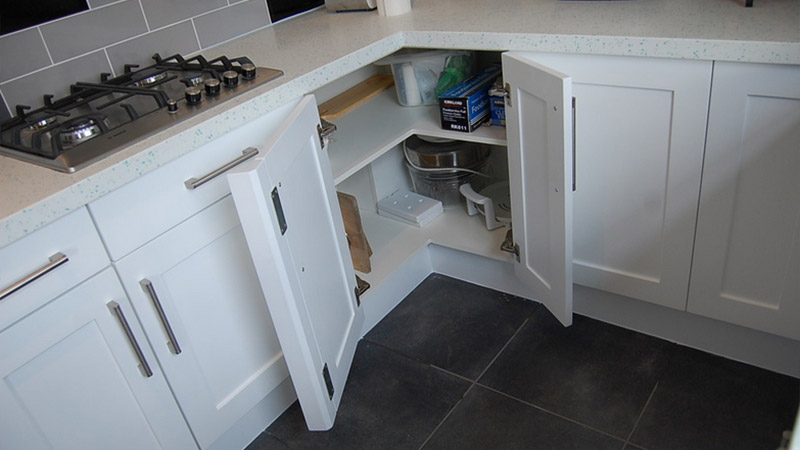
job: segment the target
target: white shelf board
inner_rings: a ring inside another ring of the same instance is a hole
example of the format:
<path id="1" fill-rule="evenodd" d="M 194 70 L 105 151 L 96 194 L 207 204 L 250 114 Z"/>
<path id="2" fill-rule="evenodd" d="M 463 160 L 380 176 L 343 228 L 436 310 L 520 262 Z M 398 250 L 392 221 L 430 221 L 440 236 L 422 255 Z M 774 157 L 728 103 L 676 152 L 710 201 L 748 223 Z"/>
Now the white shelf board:
<path id="1" fill-rule="evenodd" d="M 390 89 L 371 99 L 356 109 L 341 117 L 332 121 L 337 127 L 328 148 L 328 153 L 334 178 L 334 184 L 338 184 L 414 134 L 505 146 L 506 140 L 505 128 L 497 126 L 483 126 L 471 133 L 458 132 L 440 129 L 438 105 L 414 107 L 401 107 L 397 101 L 395 91 Z"/>
<path id="2" fill-rule="evenodd" d="M 372 271 L 368 274 L 358 274 L 374 286 L 378 286 L 422 247 L 431 243 L 450 248 L 502 261 L 513 261 L 513 256 L 500 250 L 500 246 L 505 237 L 507 229 L 503 227 L 492 231 L 487 230 L 483 216 L 479 215 L 469 217 L 463 207 L 446 208 L 444 213 L 424 227 L 415 227 L 379 215 L 372 211 L 360 210 L 363 226 L 373 252 L 371 259 Z"/>

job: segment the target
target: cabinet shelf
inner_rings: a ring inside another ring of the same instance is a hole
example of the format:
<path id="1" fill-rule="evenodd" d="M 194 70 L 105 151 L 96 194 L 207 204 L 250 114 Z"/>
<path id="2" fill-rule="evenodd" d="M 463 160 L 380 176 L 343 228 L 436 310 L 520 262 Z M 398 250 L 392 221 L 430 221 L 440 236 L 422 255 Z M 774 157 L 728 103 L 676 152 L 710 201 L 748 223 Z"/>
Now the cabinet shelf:
<path id="1" fill-rule="evenodd" d="M 369 164 L 410 136 L 415 134 L 502 146 L 506 145 L 505 127 L 496 126 L 484 126 L 471 133 L 467 133 L 444 130 L 439 126 L 438 105 L 415 107 L 402 107 L 398 104 L 394 90 L 387 90 L 341 118 L 332 121 L 337 127 L 328 149 L 335 184 L 338 184 Z"/>
<path id="2" fill-rule="evenodd" d="M 483 216 L 468 216 L 462 207 L 446 208 L 444 213 L 422 228 L 409 225 L 379 215 L 373 211 L 361 210 L 361 217 L 365 232 L 369 239 L 373 252 L 371 260 L 373 270 L 368 274 L 358 274 L 374 286 L 378 286 L 409 258 L 426 245 L 434 244 L 502 261 L 512 261 L 512 257 L 507 253 L 500 251 L 500 246 L 505 237 L 506 231 L 505 227 L 491 231 L 487 230 Z"/>

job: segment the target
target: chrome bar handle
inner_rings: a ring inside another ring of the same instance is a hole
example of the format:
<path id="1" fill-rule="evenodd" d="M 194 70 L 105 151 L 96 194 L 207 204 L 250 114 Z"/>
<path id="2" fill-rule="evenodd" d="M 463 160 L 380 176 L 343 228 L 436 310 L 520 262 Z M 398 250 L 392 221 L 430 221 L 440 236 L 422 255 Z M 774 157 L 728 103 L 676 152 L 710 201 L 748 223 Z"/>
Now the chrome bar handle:
<path id="1" fill-rule="evenodd" d="M 120 305 L 116 301 L 107 302 L 107 307 L 114 313 L 123 329 L 136 356 L 140 363 L 139 368 L 143 375 L 148 378 L 152 376 L 153 373 L 134 335 L 126 318 L 125 317 Z"/>
<path id="2" fill-rule="evenodd" d="M 576 98 L 572 97 L 572 151 L 572 191 L 575 192 L 577 185 L 576 158 L 577 154 L 576 147 L 576 139 L 577 135 L 576 124 Z"/>
<path id="3" fill-rule="evenodd" d="M 152 282 L 146 279 L 140 280 L 140 284 L 145 292 L 150 298 L 156 310 L 168 338 L 167 346 L 173 354 L 177 355 L 181 353 L 182 351 L 160 301 L 153 285 Z"/>
<path id="4" fill-rule="evenodd" d="M 3 300 L 17 291 L 69 261 L 69 259 L 65 254 L 58 252 L 51 256 L 48 263 L 15 282 L 0 292 L 0 300 Z"/>
<path id="5" fill-rule="evenodd" d="M 210 181 L 234 167 L 252 158 L 258 154 L 258 149 L 253 147 L 249 147 L 242 151 L 242 156 L 235 159 L 204 175 L 198 178 L 193 177 L 184 182 L 186 189 L 191 190 L 195 189 Z"/>

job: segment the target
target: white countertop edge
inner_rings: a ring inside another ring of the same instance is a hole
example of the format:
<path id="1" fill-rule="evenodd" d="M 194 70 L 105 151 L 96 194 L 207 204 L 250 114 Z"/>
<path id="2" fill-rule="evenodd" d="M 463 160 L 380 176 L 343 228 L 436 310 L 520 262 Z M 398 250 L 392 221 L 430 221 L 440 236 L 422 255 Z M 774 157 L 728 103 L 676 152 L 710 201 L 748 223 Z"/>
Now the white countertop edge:
<path id="1" fill-rule="evenodd" d="M 523 33 L 407 31 L 404 34 L 404 46 L 422 48 L 450 48 L 497 51 L 535 51 L 559 53 L 686 59 L 778 64 L 800 64 L 800 43 L 671 38 L 545 34 Z"/>
<path id="2" fill-rule="evenodd" d="M 706 60 L 740 61 L 764 63 L 800 64 L 800 43 L 707 40 L 674 38 L 650 38 L 484 32 L 421 31 L 405 31 L 393 33 L 374 42 L 326 63 L 322 63 L 311 71 L 292 78 L 275 80 L 248 94 L 248 98 L 222 112 L 209 112 L 213 117 L 202 116 L 138 143 L 104 161 L 70 176 L 78 177 L 71 185 L 0 219 L 0 248 L 5 246 L 131 181 L 162 166 L 195 149 L 286 103 L 404 47 L 431 48 L 466 48 L 478 50 L 517 50 L 606 55 L 621 55 Z"/>

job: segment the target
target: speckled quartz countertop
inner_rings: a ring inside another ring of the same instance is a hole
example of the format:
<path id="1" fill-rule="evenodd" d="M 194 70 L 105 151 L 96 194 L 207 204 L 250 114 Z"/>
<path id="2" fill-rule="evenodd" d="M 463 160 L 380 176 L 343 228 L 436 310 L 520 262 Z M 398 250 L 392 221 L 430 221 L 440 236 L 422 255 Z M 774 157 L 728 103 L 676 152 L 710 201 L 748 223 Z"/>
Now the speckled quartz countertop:
<path id="1" fill-rule="evenodd" d="M 285 76 L 166 131 L 138 143 L 75 174 L 63 174 L 0 156 L 0 248 L 9 243 L 210 141 L 285 103 L 401 48 L 410 47 L 463 48 L 481 50 L 525 50 L 570 53 L 621 55 L 788 64 L 800 64 L 800 3 L 796 0 L 755 0 L 754 8 L 744 8 L 744 0 L 644 0 L 610 1 L 510 0 L 488 2 L 475 0 L 415 0 L 411 13 L 393 17 L 381 17 L 375 12 L 328 14 L 322 9 L 251 33 L 206 52 L 207 56 L 226 55 L 248 55 L 257 65 L 284 69 Z"/>

